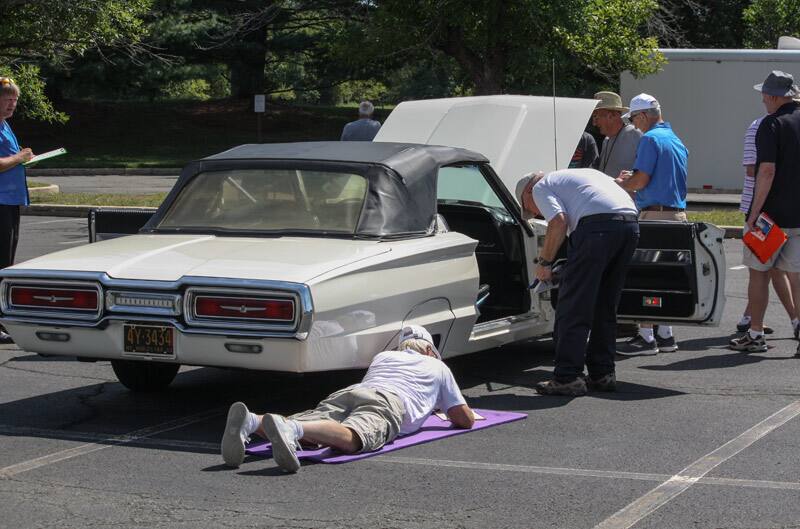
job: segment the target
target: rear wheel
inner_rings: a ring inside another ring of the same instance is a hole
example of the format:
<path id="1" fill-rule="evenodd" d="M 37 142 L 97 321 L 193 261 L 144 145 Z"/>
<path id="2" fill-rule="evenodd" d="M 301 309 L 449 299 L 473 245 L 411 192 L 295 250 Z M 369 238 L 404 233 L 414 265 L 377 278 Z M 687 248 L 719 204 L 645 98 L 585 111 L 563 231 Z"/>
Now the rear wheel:
<path id="1" fill-rule="evenodd" d="M 111 360 L 113 370 L 119 380 L 124 386 L 132 391 L 141 392 L 154 391 L 166 388 L 174 379 L 180 367 L 179 364 L 160 363 L 140 361 L 122 360 Z"/>

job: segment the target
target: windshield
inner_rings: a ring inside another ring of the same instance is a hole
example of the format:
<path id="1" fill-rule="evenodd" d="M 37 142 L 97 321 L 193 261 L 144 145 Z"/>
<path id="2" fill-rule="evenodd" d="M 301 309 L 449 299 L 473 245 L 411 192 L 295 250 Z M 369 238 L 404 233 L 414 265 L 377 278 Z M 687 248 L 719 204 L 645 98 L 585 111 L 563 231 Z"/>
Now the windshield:
<path id="1" fill-rule="evenodd" d="M 355 233 L 368 186 L 365 177 L 355 174 L 289 169 L 239 169 L 200 173 L 182 190 L 174 203 L 158 224 L 159 229 L 190 229 L 276 231 L 286 230 Z"/>

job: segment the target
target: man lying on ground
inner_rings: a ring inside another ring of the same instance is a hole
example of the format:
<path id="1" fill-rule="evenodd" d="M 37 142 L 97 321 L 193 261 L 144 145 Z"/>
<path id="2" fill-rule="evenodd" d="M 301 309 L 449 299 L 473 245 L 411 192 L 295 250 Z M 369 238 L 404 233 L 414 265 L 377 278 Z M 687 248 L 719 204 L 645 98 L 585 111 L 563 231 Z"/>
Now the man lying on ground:
<path id="1" fill-rule="evenodd" d="M 365 376 L 361 382 L 335 392 L 322 401 L 315 409 L 297 413 L 287 418 L 276 414 L 258 415 L 250 412 L 242 402 L 231 405 L 221 443 L 221 453 L 226 466 L 239 467 L 243 461 L 248 437 L 254 433 L 270 441 L 276 464 L 285 472 L 298 472 L 300 465 L 296 452 L 301 441 L 335 449 L 344 453 L 367 452 L 377 450 L 398 436 L 410 434 L 418 430 L 435 409 L 444 410 L 448 418 L 456 427 L 468 429 L 474 425 L 474 414 L 466 403 L 450 370 L 442 361 L 430 334 L 423 327 L 412 325 L 403 328 L 400 334 L 398 350 L 382 352 L 375 356 Z"/>

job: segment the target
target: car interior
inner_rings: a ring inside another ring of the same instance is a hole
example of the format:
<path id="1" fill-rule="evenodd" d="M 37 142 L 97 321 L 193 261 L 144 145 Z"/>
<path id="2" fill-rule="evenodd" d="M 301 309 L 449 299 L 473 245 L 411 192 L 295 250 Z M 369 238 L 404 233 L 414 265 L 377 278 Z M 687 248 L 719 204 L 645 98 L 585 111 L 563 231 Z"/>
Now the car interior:
<path id="1" fill-rule="evenodd" d="M 527 312 L 530 305 L 524 246 L 520 227 L 491 187 L 478 167 L 474 165 L 444 167 L 440 169 L 437 190 L 439 215 L 443 216 L 450 230 L 461 233 L 477 240 L 476 256 L 480 277 L 480 286 L 478 295 L 480 315 L 477 322 L 481 323 Z"/>

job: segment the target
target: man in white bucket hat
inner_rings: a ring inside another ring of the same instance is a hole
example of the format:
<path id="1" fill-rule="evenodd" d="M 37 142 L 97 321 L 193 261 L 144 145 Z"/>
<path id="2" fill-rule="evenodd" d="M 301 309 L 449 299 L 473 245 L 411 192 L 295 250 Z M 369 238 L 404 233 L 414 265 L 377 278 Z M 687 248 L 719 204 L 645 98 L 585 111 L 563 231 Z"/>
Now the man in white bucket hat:
<path id="1" fill-rule="evenodd" d="M 315 408 L 286 417 L 276 414 L 257 415 L 249 411 L 242 402 L 231 405 L 221 443 L 222 458 L 227 466 L 238 467 L 243 462 L 246 442 L 253 433 L 271 441 L 275 463 L 286 472 L 297 472 L 301 466 L 296 454 L 300 441 L 334 448 L 344 453 L 376 451 L 396 437 L 416 432 L 435 409 L 443 410 L 454 425 L 460 428 L 471 428 L 474 423 L 474 415 L 464 399 L 450 369 L 444 364 L 429 332 L 419 325 L 406 325 L 400 331 L 397 350 L 383 352 L 376 355 L 362 381 L 330 395 Z"/>

